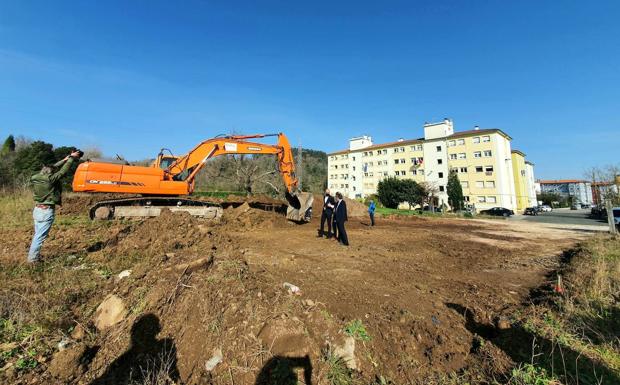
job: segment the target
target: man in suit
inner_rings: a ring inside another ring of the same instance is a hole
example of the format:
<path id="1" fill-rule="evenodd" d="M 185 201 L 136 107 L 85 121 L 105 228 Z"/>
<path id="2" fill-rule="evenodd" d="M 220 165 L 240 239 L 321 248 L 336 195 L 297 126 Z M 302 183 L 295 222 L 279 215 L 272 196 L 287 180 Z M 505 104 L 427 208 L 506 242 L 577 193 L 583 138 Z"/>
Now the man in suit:
<path id="1" fill-rule="evenodd" d="M 338 239 L 340 243 L 345 246 L 349 245 L 347 234 L 345 228 L 345 223 L 347 220 L 347 214 L 346 203 L 343 198 L 342 194 L 339 191 L 336 195 L 336 206 L 334 215 L 336 222 L 338 234 Z"/>
<path id="2" fill-rule="evenodd" d="M 324 229 L 325 222 L 327 221 L 328 229 L 326 236 L 328 239 L 332 237 L 332 219 L 333 211 L 335 206 L 335 202 L 334 198 L 330 194 L 330 190 L 326 188 L 325 193 L 323 200 L 323 207 L 321 217 L 321 222 L 318 237 L 322 237 L 325 236 Z"/>

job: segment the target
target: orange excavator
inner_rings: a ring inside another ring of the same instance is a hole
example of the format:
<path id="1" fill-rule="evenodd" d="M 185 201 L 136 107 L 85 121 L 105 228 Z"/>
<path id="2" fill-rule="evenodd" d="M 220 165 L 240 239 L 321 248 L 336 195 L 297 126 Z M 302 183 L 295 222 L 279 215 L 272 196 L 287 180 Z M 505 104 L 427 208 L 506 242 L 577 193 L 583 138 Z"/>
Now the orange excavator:
<path id="1" fill-rule="evenodd" d="M 129 165 L 126 161 L 87 161 L 79 165 L 75 173 L 72 186 L 74 192 L 136 194 L 140 196 L 100 201 L 90 208 L 90 219 L 102 219 L 158 216 L 163 208 L 173 211 L 186 211 L 195 216 L 216 219 L 222 216 L 222 206 L 216 204 L 187 197 L 193 193 L 196 176 L 209 159 L 220 155 L 239 154 L 269 154 L 277 156 L 277 168 L 283 179 L 286 188 L 285 196 L 289 204 L 286 213 L 288 219 L 299 222 L 306 222 L 310 220 L 313 200 L 312 194 L 300 192 L 292 151 L 289 141 L 283 133 L 240 136 L 222 136 L 204 141 L 183 156 L 166 155 L 162 149 L 150 167 Z M 257 139 L 274 136 L 278 138 L 277 144 L 271 145 L 249 141 L 249 139 Z"/>

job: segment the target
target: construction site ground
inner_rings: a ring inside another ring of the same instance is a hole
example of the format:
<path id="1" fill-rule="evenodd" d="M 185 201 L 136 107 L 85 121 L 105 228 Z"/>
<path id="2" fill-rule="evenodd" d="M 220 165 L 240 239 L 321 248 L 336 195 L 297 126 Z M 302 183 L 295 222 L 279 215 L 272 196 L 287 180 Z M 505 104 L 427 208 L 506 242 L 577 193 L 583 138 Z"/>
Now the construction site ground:
<path id="1" fill-rule="evenodd" d="M 0 375 L 1 383 L 64 383 L 89 384 L 128 383 L 167 361 L 170 380 L 185 384 L 288 384 L 286 376 L 297 376 L 301 383 L 330 384 L 342 363 L 353 369 L 345 369 L 358 383 L 432 383 L 456 374 L 468 373 L 484 382 L 506 374 L 532 342 L 514 339 L 508 344 L 511 322 L 537 291 L 551 284 L 551 274 L 567 251 L 585 234 L 542 224 L 513 221 L 404 216 L 378 217 L 376 226 L 371 228 L 362 208 L 352 201 L 347 229 L 351 246 L 345 247 L 332 240 L 316 237 L 320 214 L 316 207 L 313 222 L 301 225 L 285 221 L 284 216 L 243 205 L 226 209 L 221 222 L 212 223 L 180 213 L 165 212 L 161 217 L 130 221 L 91 222 L 85 214 L 92 198 L 79 196 L 68 199 L 43 249 L 44 264 L 33 270 L 23 264 L 32 233 L 31 225 L 1 227 L 0 257 L 3 299 L 0 310 L 22 311 L 21 319 L 43 324 L 44 336 L 36 354 L 37 366 L 29 371 L 15 369 L 8 358 Z M 110 327 L 96 326 L 100 303 L 113 295 L 122 302 L 119 316 Z M 61 353 L 57 343 L 64 341 Z"/>

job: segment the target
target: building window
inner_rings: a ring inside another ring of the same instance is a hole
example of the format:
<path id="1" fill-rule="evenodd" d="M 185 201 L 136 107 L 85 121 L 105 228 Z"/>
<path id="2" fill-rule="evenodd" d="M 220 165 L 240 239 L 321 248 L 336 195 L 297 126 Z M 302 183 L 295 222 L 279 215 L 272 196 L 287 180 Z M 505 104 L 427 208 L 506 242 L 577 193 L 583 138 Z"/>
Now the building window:
<path id="1" fill-rule="evenodd" d="M 347 188 L 349 187 L 348 184 L 345 184 L 345 188 L 349 189 Z"/>
<path id="2" fill-rule="evenodd" d="M 352 181 L 355 181 L 356 179 L 356 177 L 354 176 L 352 176 Z"/>
<path id="3" fill-rule="evenodd" d="M 337 169 L 338 169 L 338 165 L 334 165 L 334 168 Z"/>
<path id="4" fill-rule="evenodd" d="M 413 170 L 411 171 L 412 175 L 417 175 L 417 170 Z"/>
<path id="5" fill-rule="evenodd" d="M 356 160 L 355 156 L 353 156 L 352 159 L 354 162 Z"/>
<path id="6" fill-rule="evenodd" d="M 355 165 L 354 167 L 353 165 L 352 170 L 355 171 L 356 169 Z"/>
<path id="7" fill-rule="evenodd" d="M 388 172 L 386 171 L 385 171 L 382 173 L 384 174 L 382 175 L 387 177 L 388 176 Z"/>
<path id="8" fill-rule="evenodd" d="M 381 150 L 377 150 L 377 155 L 381 155 Z"/>
<path id="9" fill-rule="evenodd" d="M 417 144 L 419 145 L 416 145 L 416 150 L 418 151 L 422 151 L 423 147 L 421 144 Z"/>
<path id="10" fill-rule="evenodd" d="M 406 160 L 403 158 L 401 158 L 400 161 L 401 164 L 405 164 Z"/>
<path id="11" fill-rule="evenodd" d="M 483 172 L 483 167 L 481 166 L 476 166 L 475 168 L 476 172 L 481 173 L 479 172 Z"/>
<path id="12" fill-rule="evenodd" d="M 463 188 L 468 188 L 469 186 L 468 181 L 463 181 L 462 180 L 461 185 Z"/>
<path id="13" fill-rule="evenodd" d="M 399 164 L 399 160 L 398 159 L 394 159 L 394 163 L 397 164 Z"/>
<path id="14" fill-rule="evenodd" d="M 384 149 L 383 152 L 383 154 L 387 154 L 387 149 Z"/>
<path id="15" fill-rule="evenodd" d="M 460 167 L 460 172 L 463 173 L 467 173 L 468 170 L 467 167 Z"/>
<path id="16" fill-rule="evenodd" d="M 437 152 L 441 152 L 442 151 L 442 147 L 440 146 L 436 146 L 436 150 Z"/>
<path id="17" fill-rule="evenodd" d="M 473 143 L 480 143 L 480 137 L 475 137 L 472 139 Z"/>
<path id="18" fill-rule="evenodd" d="M 478 188 L 484 188 L 484 181 L 476 181 L 475 185 L 477 189 Z"/>
<path id="19" fill-rule="evenodd" d="M 465 144 L 465 140 L 463 139 L 458 139 L 457 141 L 457 145 L 463 145 Z"/>
<path id="20" fill-rule="evenodd" d="M 437 159 L 437 164 L 440 165 L 444 162 L 443 161 L 442 159 Z"/>
<path id="21" fill-rule="evenodd" d="M 370 175 L 366 172 L 365 171 L 364 176 L 368 177 Z"/>
<path id="22" fill-rule="evenodd" d="M 450 171 L 451 172 L 458 173 L 458 168 L 454 167 L 455 168 L 450 168 L 449 172 Z"/>
<path id="23" fill-rule="evenodd" d="M 458 159 L 466 159 L 466 153 L 459 153 L 458 155 Z"/>
<path id="24" fill-rule="evenodd" d="M 492 155 L 492 151 L 490 150 L 485 150 L 484 152 L 484 156 L 487 157 L 491 157 Z"/>
<path id="25" fill-rule="evenodd" d="M 353 191 L 356 191 L 356 187 L 354 185 L 352 188 Z"/>
<path id="26" fill-rule="evenodd" d="M 470 202 L 470 197 L 468 196 L 464 196 L 464 200 L 467 202 Z"/>
<path id="27" fill-rule="evenodd" d="M 418 172 L 419 174 L 424 175 L 424 170 L 423 169 L 419 169 Z"/>
<path id="28" fill-rule="evenodd" d="M 490 142 L 490 136 L 483 136 L 482 138 L 482 142 Z"/>
<path id="29" fill-rule="evenodd" d="M 493 171 L 493 166 L 485 166 L 485 171 L 487 175 L 492 175 Z"/>
<path id="30" fill-rule="evenodd" d="M 485 188 L 495 188 L 495 182 L 493 181 L 485 181 Z"/>
<path id="31" fill-rule="evenodd" d="M 476 151 L 478 152 L 474 152 L 474 158 L 481 158 L 482 155 L 480 151 Z"/>
<path id="32" fill-rule="evenodd" d="M 400 152 L 405 152 L 405 147 L 400 147 Z"/>
<path id="33" fill-rule="evenodd" d="M 439 190 L 440 192 L 444 192 L 445 188 L 444 186 L 439 186 Z"/>
<path id="34" fill-rule="evenodd" d="M 456 144 L 455 140 L 451 140 L 447 142 L 447 146 L 450 147 L 456 146 L 454 145 Z"/>
<path id="35" fill-rule="evenodd" d="M 478 196 L 477 199 L 478 202 L 481 203 L 485 203 L 486 201 L 485 197 L 483 196 Z"/>
<path id="36" fill-rule="evenodd" d="M 496 203 L 496 197 L 494 196 L 488 196 L 487 198 L 486 196 L 486 201 L 489 203 Z"/>
<path id="37" fill-rule="evenodd" d="M 398 153 L 399 152 L 399 148 L 394 148 L 393 151 L 394 153 Z"/>
<path id="38" fill-rule="evenodd" d="M 439 178 L 443 178 L 444 177 L 444 173 L 442 172 L 438 172 L 438 176 Z"/>
<path id="39" fill-rule="evenodd" d="M 452 160 L 456 160 L 457 158 L 457 154 L 450 154 L 450 159 Z"/>

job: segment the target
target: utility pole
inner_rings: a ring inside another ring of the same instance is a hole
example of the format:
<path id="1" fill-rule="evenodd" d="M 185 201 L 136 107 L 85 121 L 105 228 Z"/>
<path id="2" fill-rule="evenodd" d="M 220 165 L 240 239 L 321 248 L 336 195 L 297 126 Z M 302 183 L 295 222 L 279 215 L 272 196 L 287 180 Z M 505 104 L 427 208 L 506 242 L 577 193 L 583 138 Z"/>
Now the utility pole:
<path id="1" fill-rule="evenodd" d="M 606 203 L 606 208 L 608 220 L 608 225 L 609 223 L 610 230 L 609 230 L 612 235 L 616 235 L 617 233 L 617 229 L 616 229 L 614 217 L 613 213 L 613 209 L 612 200 L 607 198 Z"/>
<path id="2" fill-rule="evenodd" d="M 302 174 L 303 170 L 302 165 L 303 165 L 302 160 L 302 147 L 301 140 L 299 141 L 298 150 L 298 160 L 297 158 L 298 163 L 297 168 L 298 188 L 300 190 L 302 190 Z"/>

